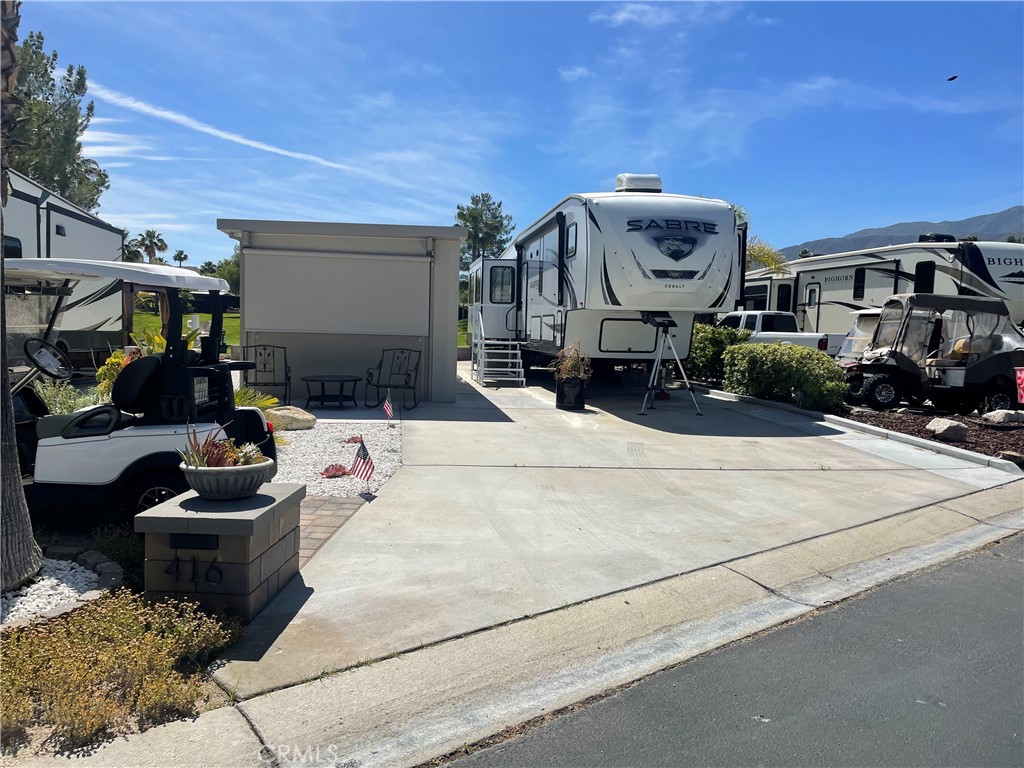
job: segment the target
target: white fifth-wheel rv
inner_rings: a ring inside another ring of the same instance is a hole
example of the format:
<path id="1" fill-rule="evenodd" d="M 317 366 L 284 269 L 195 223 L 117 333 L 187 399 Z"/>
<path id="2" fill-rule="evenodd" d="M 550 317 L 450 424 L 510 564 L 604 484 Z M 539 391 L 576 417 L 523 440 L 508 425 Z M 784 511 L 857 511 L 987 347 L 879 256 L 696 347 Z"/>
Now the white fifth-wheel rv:
<path id="1" fill-rule="evenodd" d="M 747 310 L 773 310 L 795 312 L 804 332 L 843 333 L 850 329 L 854 312 L 881 307 L 890 295 L 920 293 L 998 298 L 1005 302 L 1013 323 L 1024 324 L 1024 243 L 956 241 L 951 235 L 922 235 L 920 242 L 804 258 L 789 262 L 779 271 L 764 269 L 748 272 L 745 277 L 742 302 Z"/>
<path id="2" fill-rule="evenodd" d="M 564 199 L 519 234 L 499 258 L 478 258 L 469 269 L 470 324 L 474 345 L 474 366 L 485 342 L 508 342 L 521 351 L 524 367 L 544 363 L 569 344 L 576 345 L 598 365 L 653 361 L 659 332 L 647 313 L 668 313 L 675 325 L 670 332 L 679 357 L 687 356 L 695 314 L 734 310 L 739 298 L 746 246 L 746 227 L 738 221 L 735 206 L 721 200 L 665 193 L 657 175 L 619 174 L 614 192 L 575 194 Z"/>
<path id="3" fill-rule="evenodd" d="M 3 252 L 5 258 L 77 259 L 107 261 L 122 261 L 123 231 L 87 212 L 17 172 L 10 171 L 12 191 L 3 210 L 4 224 Z M 123 334 L 123 302 L 120 280 L 112 280 L 90 284 L 80 283 L 66 303 L 57 345 L 77 362 L 90 363 L 92 359 L 104 360 L 111 349 L 121 347 L 125 342 Z"/>

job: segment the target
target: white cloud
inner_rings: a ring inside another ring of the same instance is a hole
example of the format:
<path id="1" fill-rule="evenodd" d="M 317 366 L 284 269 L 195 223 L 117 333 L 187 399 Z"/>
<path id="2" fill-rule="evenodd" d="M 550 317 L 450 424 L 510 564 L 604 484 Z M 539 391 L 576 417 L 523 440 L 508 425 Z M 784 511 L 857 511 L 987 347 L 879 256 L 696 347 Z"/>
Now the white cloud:
<path id="1" fill-rule="evenodd" d="M 591 22 L 603 23 L 611 27 L 619 27 L 629 24 L 636 24 L 648 28 L 654 28 L 666 25 L 676 21 L 677 15 L 674 6 L 643 3 L 627 3 L 596 11 L 590 17 Z"/>
<path id="2" fill-rule="evenodd" d="M 222 130 L 180 113 L 152 105 L 132 97 L 107 88 L 93 81 L 90 85 L 90 92 L 99 100 L 142 114 L 176 124 L 198 132 L 265 152 L 308 162 L 361 177 L 368 177 L 379 183 L 406 188 L 408 184 L 395 178 L 380 174 L 347 164 L 333 161 L 313 154 L 292 151 L 264 142 L 254 140 L 233 132 Z"/>
<path id="3" fill-rule="evenodd" d="M 592 77 L 593 73 L 585 66 L 578 66 L 570 68 L 559 68 L 558 72 L 560 77 L 563 82 L 573 82 L 585 78 Z"/>
<path id="4" fill-rule="evenodd" d="M 753 26 L 775 26 L 780 23 L 779 19 L 775 17 L 761 16 L 752 12 L 746 16 L 746 21 Z"/>

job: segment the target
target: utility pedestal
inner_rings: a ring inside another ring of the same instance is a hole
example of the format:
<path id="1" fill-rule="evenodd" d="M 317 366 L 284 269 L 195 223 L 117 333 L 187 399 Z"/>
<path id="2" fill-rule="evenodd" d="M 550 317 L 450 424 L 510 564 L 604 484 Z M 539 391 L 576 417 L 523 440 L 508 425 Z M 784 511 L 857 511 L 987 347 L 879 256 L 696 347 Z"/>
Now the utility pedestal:
<path id="1" fill-rule="evenodd" d="M 145 589 L 150 598 L 185 597 L 195 600 L 205 609 L 213 611 L 223 610 L 249 623 L 298 571 L 300 504 L 306 493 L 305 484 L 265 483 L 254 497 L 230 501 L 205 500 L 191 490 L 135 516 L 135 530 L 145 534 Z"/>

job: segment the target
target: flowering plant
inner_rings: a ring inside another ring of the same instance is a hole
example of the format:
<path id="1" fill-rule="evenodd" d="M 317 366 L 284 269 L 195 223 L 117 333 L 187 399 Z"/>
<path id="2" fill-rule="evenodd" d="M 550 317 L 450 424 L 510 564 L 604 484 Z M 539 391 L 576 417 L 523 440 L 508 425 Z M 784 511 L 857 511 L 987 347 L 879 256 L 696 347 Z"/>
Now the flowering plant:
<path id="1" fill-rule="evenodd" d="M 185 466 L 200 467 L 222 467 L 252 465 L 262 463 L 265 459 L 258 445 L 250 442 L 237 447 L 233 438 L 217 439 L 217 435 L 222 432 L 223 428 L 208 433 L 203 441 L 199 440 L 197 430 L 193 429 L 187 436 L 188 445 L 186 451 L 179 451 Z"/>

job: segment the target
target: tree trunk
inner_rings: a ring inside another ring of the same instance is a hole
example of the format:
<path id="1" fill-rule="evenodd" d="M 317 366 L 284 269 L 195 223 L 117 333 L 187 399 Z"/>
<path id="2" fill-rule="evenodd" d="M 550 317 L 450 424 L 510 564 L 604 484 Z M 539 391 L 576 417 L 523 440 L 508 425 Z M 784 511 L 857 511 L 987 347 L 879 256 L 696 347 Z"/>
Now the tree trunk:
<path id="1" fill-rule="evenodd" d="M 39 571 L 42 558 L 41 550 L 35 540 L 22 484 L 17 448 L 6 339 L 6 301 L 0 292 L 0 329 L 4 337 L 0 347 L 0 432 L 0 447 L 2 458 L 0 462 L 0 579 L 4 591 L 17 587 Z M 16 47 L 20 2 L 2 0 L 2 138 L 3 150 L 0 156 L 0 184 L 2 188 L 2 203 L 6 204 L 8 183 L 6 151 L 12 137 L 18 104 L 12 95 L 17 78 L 17 62 Z M 0 258 L 0 286 L 5 284 L 4 269 Z M 3 214 L 0 208 L 0 242 L 4 227 Z M 0 257 L 4 253 L 0 245 Z"/>

